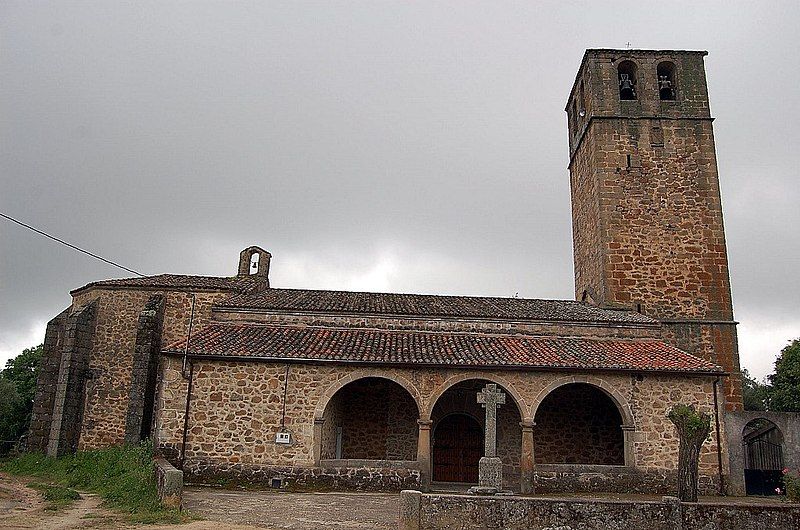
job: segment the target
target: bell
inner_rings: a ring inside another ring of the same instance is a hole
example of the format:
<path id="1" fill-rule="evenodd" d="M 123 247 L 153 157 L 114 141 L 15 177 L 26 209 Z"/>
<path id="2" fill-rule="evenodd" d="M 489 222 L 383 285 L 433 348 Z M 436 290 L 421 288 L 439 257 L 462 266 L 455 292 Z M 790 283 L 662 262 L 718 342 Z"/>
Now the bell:
<path id="1" fill-rule="evenodd" d="M 636 95 L 633 82 L 630 78 L 629 74 L 620 74 L 620 78 L 619 82 L 620 88 L 620 95 L 622 99 L 635 99 Z"/>
<path id="2" fill-rule="evenodd" d="M 620 90 L 623 91 L 628 90 L 633 91 L 633 84 L 630 79 L 628 74 L 621 74 L 619 83 L 620 85 Z"/>

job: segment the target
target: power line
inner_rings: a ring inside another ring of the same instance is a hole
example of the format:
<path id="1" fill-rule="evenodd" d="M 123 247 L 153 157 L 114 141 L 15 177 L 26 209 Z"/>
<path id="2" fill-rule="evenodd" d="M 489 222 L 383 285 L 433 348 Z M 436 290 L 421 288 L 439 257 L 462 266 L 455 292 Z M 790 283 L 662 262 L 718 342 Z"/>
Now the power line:
<path id="1" fill-rule="evenodd" d="M 1 212 L 0 211 L 0 216 L 17 224 L 64 245 L 106 263 L 142 277 L 146 276 L 145 275 L 112 261 L 86 250 L 76 246 L 59 238 L 54 236 L 16 219 Z"/>

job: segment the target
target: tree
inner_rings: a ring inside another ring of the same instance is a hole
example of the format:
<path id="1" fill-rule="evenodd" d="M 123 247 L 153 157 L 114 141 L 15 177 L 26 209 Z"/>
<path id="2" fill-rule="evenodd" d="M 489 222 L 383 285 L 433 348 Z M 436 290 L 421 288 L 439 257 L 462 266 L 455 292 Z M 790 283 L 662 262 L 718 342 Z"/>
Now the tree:
<path id="1" fill-rule="evenodd" d="M 700 450 L 704 442 L 708 439 L 711 428 L 711 417 L 707 414 L 696 411 L 693 405 L 677 404 L 671 409 L 667 416 L 675 426 L 679 436 L 678 475 L 678 496 L 681 501 L 696 502 L 698 491 L 698 467 Z"/>
<path id="2" fill-rule="evenodd" d="M 781 353 L 775 363 L 775 373 L 768 376 L 771 387 L 769 394 L 769 409 L 773 411 L 792 412 L 800 412 L 800 337 L 782 349 Z"/>
<path id="3" fill-rule="evenodd" d="M 39 365 L 43 350 L 43 344 L 35 347 L 26 349 L 18 356 L 7 361 L 5 368 L 0 373 L 0 427 L 0 441 L 16 441 L 26 432 L 30 423 Z"/>
<path id="4" fill-rule="evenodd" d="M 744 409 L 750 411 L 762 411 L 767 410 L 767 406 L 769 398 L 769 392 L 771 387 L 765 383 L 758 381 L 751 376 L 746 368 L 741 370 L 743 385 L 743 399 Z"/>

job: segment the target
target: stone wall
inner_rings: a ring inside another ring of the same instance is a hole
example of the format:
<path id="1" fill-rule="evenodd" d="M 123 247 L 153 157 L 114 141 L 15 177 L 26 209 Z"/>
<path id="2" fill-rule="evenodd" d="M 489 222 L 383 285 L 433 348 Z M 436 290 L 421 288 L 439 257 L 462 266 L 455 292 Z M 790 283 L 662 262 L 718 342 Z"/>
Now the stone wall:
<path id="1" fill-rule="evenodd" d="M 27 443 L 27 450 L 34 452 L 46 452 L 50 433 L 58 379 L 58 374 L 61 361 L 65 322 L 70 309 L 68 308 L 48 322 L 46 329 L 43 347 L 43 354 L 37 379 L 31 422 Z"/>
<path id="2" fill-rule="evenodd" d="M 130 404 L 132 375 L 134 371 L 134 358 L 140 314 L 154 295 L 164 295 L 163 335 L 160 340 L 164 344 L 186 336 L 191 308 L 190 292 L 176 291 L 89 288 L 78 292 L 73 298 L 73 305 L 80 305 L 94 301 L 96 309 L 96 323 L 87 365 L 91 376 L 86 385 L 84 415 L 79 445 L 79 449 L 89 449 L 124 443 L 125 439 L 127 418 Z M 200 329 L 210 320 L 212 303 L 226 296 L 223 292 L 197 292 L 196 299 L 194 330 Z"/>
<path id="3" fill-rule="evenodd" d="M 659 477 L 669 477 L 663 491 L 669 491 L 672 482 L 668 475 L 676 469 L 678 438 L 665 414 L 674 403 L 694 403 L 701 411 L 713 412 L 712 378 L 703 377 L 607 374 L 585 377 L 548 372 L 515 372 L 445 369 L 373 368 L 334 364 L 294 364 L 290 366 L 287 392 L 285 425 L 292 435 L 292 445 L 275 444 L 275 435 L 281 428 L 286 364 L 205 360 L 195 359 L 193 387 L 186 452 L 187 469 L 208 475 L 239 473 L 250 476 L 255 469 L 262 474 L 271 469 L 310 469 L 319 467 L 320 461 L 331 455 L 330 448 L 323 455 L 322 440 L 330 431 L 324 413 L 329 402 L 345 384 L 363 377 L 384 377 L 403 386 L 419 405 L 422 420 L 429 420 L 439 397 L 451 386 L 470 379 L 492 381 L 501 386 L 519 407 L 523 421 L 530 419 L 546 395 L 563 384 L 583 382 L 597 386 L 621 406 L 622 421 L 629 424 L 626 433 L 626 453 L 630 452 L 630 466 L 618 467 L 614 472 L 652 473 Z M 187 384 L 181 373 L 181 359 L 177 356 L 163 356 L 159 393 L 159 410 L 156 436 L 159 449 L 174 462 L 180 455 Z M 700 465 L 706 492 L 711 490 L 717 473 L 716 436 L 712 432 L 712 440 L 703 446 Z M 521 447 L 521 427 L 514 433 L 513 421 L 501 421 L 500 439 L 514 435 Z M 509 473 L 519 473 L 519 449 L 508 449 L 511 459 Z M 580 467 L 565 466 L 554 472 L 565 478 Z M 607 473 L 607 485 L 615 483 L 615 473 Z M 586 481 L 575 480 L 577 486 L 594 487 Z M 501 409 L 501 415 L 514 409 L 508 406 Z M 723 459 L 727 461 L 726 449 L 723 445 Z"/>
<path id="4" fill-rule="evenodd" d="M 92 302 L 83 306 L 73 306 L 65 318 L 61 346 L 61 353 L 52 411 L 51 423 L 46 452 L 48 456 L 55 457 L 74 452 L 77 448 L 84 410 L 84 386 L 86 381 L 89 355 L 91 348 L 96 309 Z"/>
<path id="5" fill-rule="evenodd" d="M 576 384 L 561 387 L 553 391 L 541 404 L 534 419 L 536 424 L 534 453 L 538 464 L 583 464 L 624 465 L 624 445 L 621 416 L 613 402 L 599 390 L 584 384 Z"/>
<path id="6" fill-rule="evenodd" d="M 431 331 L 449 331 L 495 333 L 516 333 L 549 336 L 599 337 L 606 338 L 659 338 L 661 329 L 659 323 L 609 323 L 517 322 L 504 320 L 451 318 L 437 317 L 406 317 L 402 318 L 373 315 L 350 315 L 294 313 L 286 311 L 255 310 L 239 311 L 228 308 L 218 308 L 213 310 L 214 319 L 220 321 L 339 327 Z"/>
<path id="7" fill-rule="evenodd" d="M 791 413 L 756 411 L 746 411 L 744 412 L 726 412 L 725 417 L 725 431 L 730 449 L 730 475 L 728 488 L 730 493 L 737 495 L 745 495 L 745 482 L 744 478 L 745 458 L 744 449 L 742 445 L 743 432 L 746 425 L 753 420 L 766 419 L 776 425 L 783 439 L 781 444 L 784 462 L 784 466 L 794 470 L 800 469 L 800 413 Z"/>
<path id="8" fill-rule="evenodd" d="M 483 497 L 437 494 L 421 494 L 415 491 L 402 491 L 400 501 L 399 530 L 446 530 L 458 528 L 463 530 L 501 528 L 508 530 L 580 529 L 585 530 L 754 530 L 799 528 L 800 524 L 800 506 L 793 506 L 722 503 L 682 503 L 673 497 L 666 497 L 659 501 L 630 500 L 619 501 L 509 497 Z"/>
<path id="9" fill-rule="evenodd" d="M 164 306 L 164 295 L 155 295 L 150 298 L 145 307 L 139 314 L 133 357 L 133 367 L 132 371 L 125 431 L 125 443 L 137 443 L 149 435 L 155 396 L 155 386 L 157 375 L 158 360 L 160 356 Z"/>

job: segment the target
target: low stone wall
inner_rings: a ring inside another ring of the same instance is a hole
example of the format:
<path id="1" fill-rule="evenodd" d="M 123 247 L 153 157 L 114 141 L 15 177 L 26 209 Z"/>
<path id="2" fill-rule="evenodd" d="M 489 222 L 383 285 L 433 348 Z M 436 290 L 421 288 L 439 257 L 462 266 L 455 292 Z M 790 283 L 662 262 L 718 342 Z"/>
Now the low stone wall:
<path id="1" fill-rule="evenodd" d="M 534 478 L 535 493 L 544 494 L 557 494 L 567 492 L 593 492 L 674 495 L 677 488 L 677 472 L 672 470 L 646 470 L 617 466 L 587 465 L 552 465 L 538 464 L 535 469 Z M 718 477 L 701 474 L 699 478 L 699 491 L 701 495 L 718 495 Z"/>
<path id="2" fill-rule="evenodd" d="M 681 503 L 676 497 L 665 497 L 660 501 L 612 501 L 581 499 L 534 498 L 509 496 L 480 497 L 464 495 L 422 494 L 417 491 L 402 491 L 400 501 L 399 530 L 493 529 L 518 530 L 572 529 L 591 530 L 759 530 L 800 528 L 800 505 L 696 503 Z"/>
<path id="3" fill-rule="evenodd" d="M 384 461 L 345 461 L 337 460 L 323 461 L 323 465 L 318 467 L 297 467 L 283 466 L 247 465 L 196 460 L 185 462 L 184 468 L 192 481 L 203 483 L 215 483 L 224 480 L 249 484 L 269 486 L 273 483 L 273 479 L 281 479 L 282 487 L 292 490 L 348 490 L 371 491 L 399 491 L 405 489 L 420 487 L 420 475 L 419 470 Z M 348 466 L 336 464 L 348 462 Z"/>
<path id="4" fill-rule="evenodd" d="M 170 508 L 180 508 L 182 500 L 183 478 L 183 472 L 173 466 L 165 459 L 161 457 L 155 457 L 154 463 L 158 495 L 163 506 Z"/>

